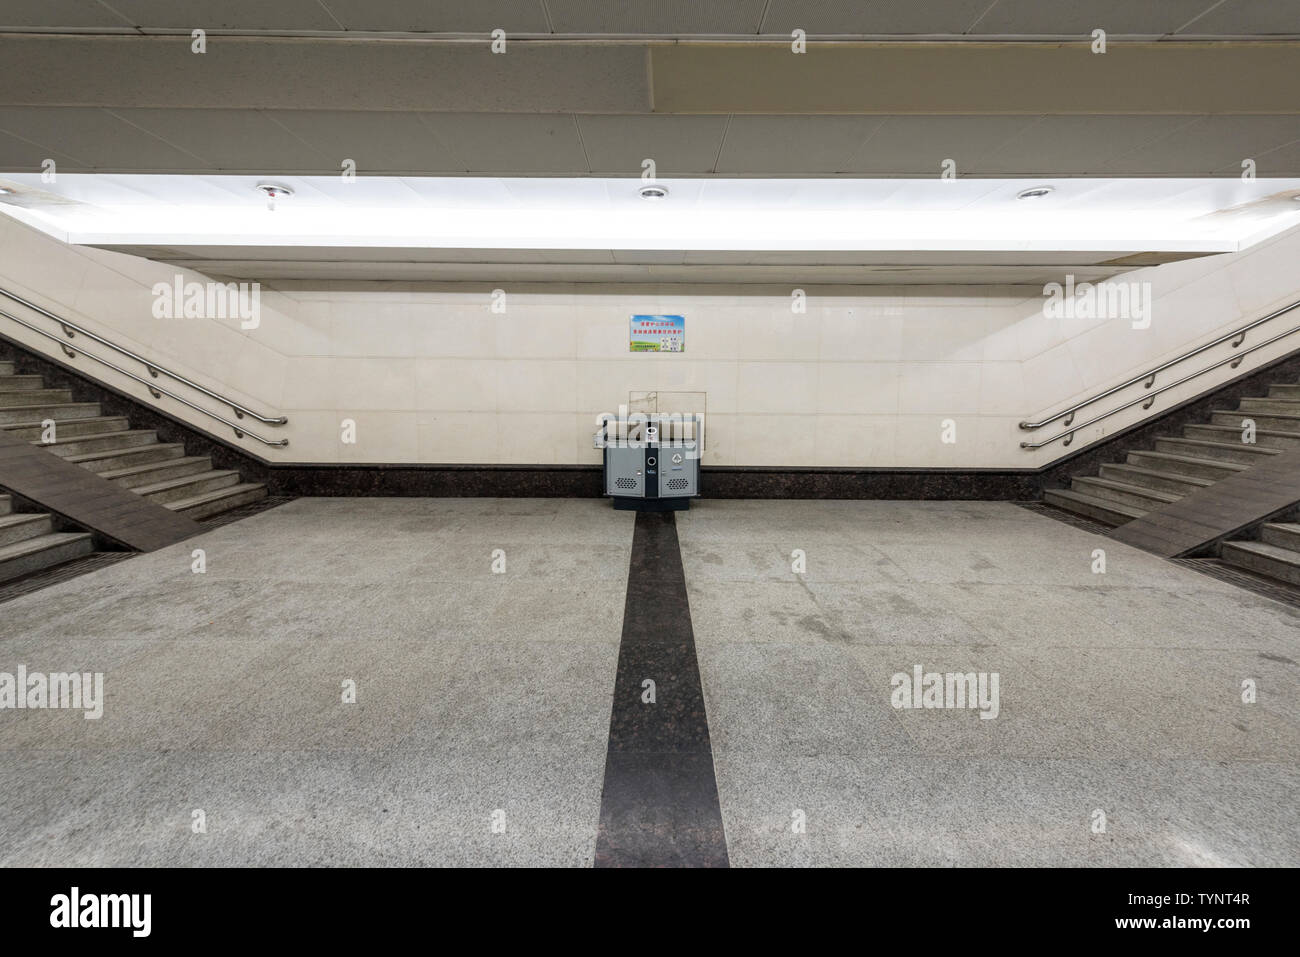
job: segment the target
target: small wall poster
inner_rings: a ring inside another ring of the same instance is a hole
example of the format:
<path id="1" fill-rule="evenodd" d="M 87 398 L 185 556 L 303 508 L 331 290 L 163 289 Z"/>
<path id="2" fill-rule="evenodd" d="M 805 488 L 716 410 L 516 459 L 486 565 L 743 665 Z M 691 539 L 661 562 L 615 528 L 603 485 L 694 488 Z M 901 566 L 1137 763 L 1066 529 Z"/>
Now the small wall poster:
<path id="1" fill-rule="evenodd" d="M 684 315 L 633 315 L 631 319 L 630 332 L 630 352 L 684 352 L 685 346 Z"/>

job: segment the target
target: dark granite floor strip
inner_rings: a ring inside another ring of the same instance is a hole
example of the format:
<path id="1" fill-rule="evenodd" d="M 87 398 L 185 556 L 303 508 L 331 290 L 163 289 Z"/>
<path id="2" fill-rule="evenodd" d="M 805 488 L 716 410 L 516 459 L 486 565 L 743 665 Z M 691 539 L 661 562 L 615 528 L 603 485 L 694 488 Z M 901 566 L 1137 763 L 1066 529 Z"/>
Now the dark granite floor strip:
<path id="1" fill-rule="evenodd" d="M 673 514 L 641 512 L 637 515 L 615 687 L 595 859 L 596 867 L 725 867 L 729 865 L 682 563 Z M 647 681 L 653 681 L 654 702 L 649 704 Z"/>

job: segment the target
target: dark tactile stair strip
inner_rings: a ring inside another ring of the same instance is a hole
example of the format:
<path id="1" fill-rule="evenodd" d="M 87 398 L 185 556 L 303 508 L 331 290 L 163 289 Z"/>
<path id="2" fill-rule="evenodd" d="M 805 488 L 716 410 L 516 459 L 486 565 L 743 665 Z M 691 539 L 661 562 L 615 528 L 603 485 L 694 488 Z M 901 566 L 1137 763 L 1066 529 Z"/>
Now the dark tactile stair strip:
<path id="1" fill-rule="evenodd" d="M 199 524 L 207 531 L 266 511 L 295 500 L 296 496 L 266 496 L 250 503 L 227 510 L 198 520 Z"/>
<path id="2" fill-rule="evenodd" d="M 1225 582 L 1245 589 L 1283 603 L 1300 610 L 1300 587 L 1273 578 L 1255 574 L 1250 571 L 1213 558 L 1201 559 L 1170 559 L 1174 564 L 1193 569 Z"/>
<path id="3" fill-rule="evenodd" d="M 727 867 L 728 858 L 716 783 L 710 739 L 677 534 L 672 512 L 637 514 L 615 687 L 595 858 L 596 867 Z M 655 704 L 643 701 L 646 679 L 655 682 Z"/>
<path id="4" fill-rule="evenodd" d="M 58 584 L 132 557 L 136 553 L 127 551 L 105 551 L 92 553 L 57 565 L 38 570 L 24 576 L 0 583 L 0 603 Z"/>

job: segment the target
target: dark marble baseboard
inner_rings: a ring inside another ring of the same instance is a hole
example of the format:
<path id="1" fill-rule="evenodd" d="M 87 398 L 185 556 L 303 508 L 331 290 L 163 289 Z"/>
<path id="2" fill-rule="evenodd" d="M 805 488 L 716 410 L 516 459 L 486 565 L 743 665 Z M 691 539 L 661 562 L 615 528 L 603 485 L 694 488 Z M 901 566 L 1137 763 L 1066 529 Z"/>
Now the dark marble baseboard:
<path id="1" fill-rule="evenodd" d="M 601 466 L 563 465 L 543 466 L 433 465 L 277 465 L 269 467 L 259 476 L 273 495 L 312 496 L 517 497 L 600 497 L 603 491 Z"/>
<path id="2" fill-rule="evenodd" d="M 892 469 L 874 468 L 755 468 L 727 466 L 701 468 L 702 498 L 899 499 L 1023 500 L 1041 495 L 1040 474 L 1030 470 Z"/>

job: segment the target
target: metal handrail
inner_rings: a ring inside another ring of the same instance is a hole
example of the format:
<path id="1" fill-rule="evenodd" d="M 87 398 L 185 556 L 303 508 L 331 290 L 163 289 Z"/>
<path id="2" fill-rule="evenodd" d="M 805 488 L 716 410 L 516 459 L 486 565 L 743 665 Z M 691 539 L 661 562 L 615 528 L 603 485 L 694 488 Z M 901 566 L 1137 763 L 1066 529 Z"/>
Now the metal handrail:
<path id="1" fill-rule="evenodd" d="M 1263 348 L 1300 331 L 1300 327 L 1295 327 L 1238 353 L 1197 371 L 1163 387 L 1106 412 L 1037 443 L 1021 442 L 1020 447 L 1026 449 L 1034 449 L 1043 447 L 1065 437 L 1063 445 L 1067 447 L 1071 444 L 1075 431 L 1085 428 L 1114 414 L 1141 403 L 1145 409 L 1150 407 L 1157 396 L 1164 392 L 1175 388 L 1223 365 L 1230 364 L 1235 368 L 1247 354 Z"/>
<path id="2" fill-rule="evenodd" d="M 78 333 L 144 365 L 152 378 L 157 378 L 160 373 L 209 397 L 232 408 L 237 418 L 242 418 L 246 414 L 264 423 L 276 426 L 286 424 L 288 420 L 286 416 L 272 417 L 265 416 L 224 396 L 220 395 L 189 379 L 112 342 L 61 317 L 26 299 L 0 287 L 0 295 L 31 309 L 59 323 L 67 337 L 71 339 Z M 12 319 L 16 318 L 7 313 L 0 313 Z M 84 354 L 96 358 L 83 350 L 78 350 Z M 55 337 L 61 345 L 67 345 Z M 208 411 L 194 405 L 200 411 Z M 66 347 L 65 353 L 72 354 Z"/>
<path id="3" fill-rule="evenodd" d="M 1023 430 L 1035 430 L 1065 417 L 1064 426 L 1072 425 L 1074 415 L 1080 410 L 1140 382 L 1144 382 L 1145 389 L 1151 389 L 1158 374 L 1166 370 L 1229 340 L 1234 340 L 1231 345 L 1235 350 L 1243 343 L 1247 332 L 1262 324 L 1300 307 L 1299 300 L 1162 364 L 1144 373 L 1037 422 L 1021 421 L 1018 427 Z M 1109 415 L 1135 405 L 1136 401 L 1075 427 L 1081 428 Z M 1021 442 L 1021 448 L 1037 448 L 1053 440 L 1036 444 Z M 1249 353 L 1254 349 L 1237 354 L 1238 364 L 1241 357 Z M 1225 363 L 1218 363 L 1201 371 L 1208 371 Z M 1162 389 L 1147 395 L 1155 395 L 1166 390 Z M 1298 331 L 1294 329 L 1285 334 Z"/>
<path id="4" fill-rule="evenodd" d="M 241 425 L 200 406 L 183 397 L 116 365 L 105 359 L 77 346 L 71 346 L 55 335 L 1 309 L 0 315 L 11 320 L 40 335 L 57 342 L 70 357 L 75 357 L 75 352 L 84 355 L 145 386 L 156 399 L 167 396 L 196 411 L 204 414 L 231 428 L 237 438 L 242 438 L 246 435 L 265 445 L 275 447 L 286 447 L 289 443 L 288 439 L 270 440 L 245 429 Z M 280 423 L 288 420 L 281 418 Z"/>

